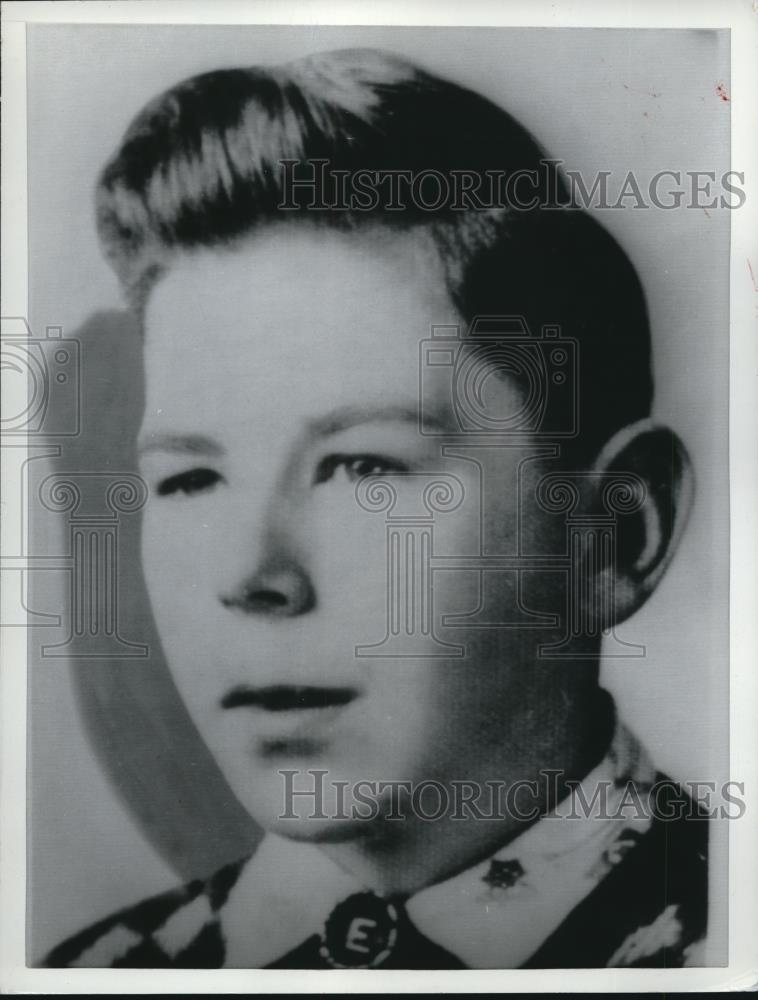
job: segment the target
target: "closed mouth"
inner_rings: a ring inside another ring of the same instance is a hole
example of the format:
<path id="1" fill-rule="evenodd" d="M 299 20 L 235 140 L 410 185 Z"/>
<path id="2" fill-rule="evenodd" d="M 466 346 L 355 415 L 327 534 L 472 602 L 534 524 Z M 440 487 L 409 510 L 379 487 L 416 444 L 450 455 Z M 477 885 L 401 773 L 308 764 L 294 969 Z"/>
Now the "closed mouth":
<path id="1" fill-rule="evenodd" d="M 347 705 L 357 696 L 357 691 L 351 688 L 298 685 L 273 685 L 256 688 L 242 685 L 233 688 L 224 695 L 220 702 L 221 708 L 228 709 L 243 707 L 256 707 L 272 712 L 292 711 L 335 707 Z"/>

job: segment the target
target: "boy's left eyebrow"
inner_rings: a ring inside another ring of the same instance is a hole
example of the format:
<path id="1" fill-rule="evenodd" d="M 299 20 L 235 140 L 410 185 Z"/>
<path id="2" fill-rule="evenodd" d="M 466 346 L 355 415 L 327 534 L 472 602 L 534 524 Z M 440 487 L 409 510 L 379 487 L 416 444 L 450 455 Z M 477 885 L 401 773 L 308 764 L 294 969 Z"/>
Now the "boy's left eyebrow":
<path id="1" fill-rule="evenodd" d="M 420 428 L 420 415 L 418 407 L 401 404 L 384 404 L 376 406 L 346 406 L 337 408 L 325 415 L 308 422 L 308 430 L 314 436 L 323 437 L 339 433 L 358 425 L 375 422 L 406 422 Z M 432 424 L 439 429 L 446 427 L 441 420 L 424 412 L 424 425 Z"/>

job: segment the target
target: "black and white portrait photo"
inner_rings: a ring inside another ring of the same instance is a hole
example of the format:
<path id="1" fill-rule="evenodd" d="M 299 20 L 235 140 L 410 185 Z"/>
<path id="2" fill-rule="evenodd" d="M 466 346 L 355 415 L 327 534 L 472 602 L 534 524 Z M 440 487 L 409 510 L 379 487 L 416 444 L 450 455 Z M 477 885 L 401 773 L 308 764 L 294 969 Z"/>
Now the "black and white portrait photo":
<path id="1" fill-rule="evenodd" d="M 3 368 L 30 388 L 24 409 L 3 414 L 3 457 L 18 482 L 8 514 L 28 535 L 3 572 L 9 623 L 26 635 L 25 965 L 41 970 L 293 970 L 336 977 L 393 970 L 714 970 L 729 963 L 730 838 L 749 808 L 730 733 L 730 235 L 747 199 L 744 167 L 732 156 L 732 85 L 729 28 L 200 23 L 73 23 L 25 25 L 28 310 L 3 308 Z"/>

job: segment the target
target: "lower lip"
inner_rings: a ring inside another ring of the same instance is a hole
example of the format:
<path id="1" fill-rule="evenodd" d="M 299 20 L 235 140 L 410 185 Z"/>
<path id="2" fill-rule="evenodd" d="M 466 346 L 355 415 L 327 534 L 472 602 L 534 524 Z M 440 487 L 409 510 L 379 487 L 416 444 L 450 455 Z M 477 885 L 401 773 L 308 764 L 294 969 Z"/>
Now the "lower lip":
<path id="1" fill-rule="evenodd" d="M 296 737 L 260 738 L 254 742 L 253 751 L 255 756 L 266 760 L 291 761 L 306 759 L 312 761 L 322 756 L 329 746 L 329 741 L 325 739 L 319 739 Z"/>
<path id="2" fill-rule="evenodd" d="M 253 725 L 253 743 L 256 754 L 268 757 L 295 757 L 312 756 L 324 750 L 335 737 L 334 729 L 340 716 L 344 714 L 349 705 L 336 705 L 316 708 L 303 708 L 273 712 L 258 708 L 249 709 Z"/>

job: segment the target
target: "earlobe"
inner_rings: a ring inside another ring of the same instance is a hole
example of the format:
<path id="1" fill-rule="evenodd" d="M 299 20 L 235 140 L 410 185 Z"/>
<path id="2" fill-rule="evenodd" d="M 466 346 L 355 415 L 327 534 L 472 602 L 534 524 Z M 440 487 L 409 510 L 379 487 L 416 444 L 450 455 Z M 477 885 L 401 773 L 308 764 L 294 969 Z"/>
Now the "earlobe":
<path id="1" fill-rule="evenodd" d="M 615 482 L 634 482 L 638 494 L 634 509 L 610 511 L 615 521 L 615 543 L 611 566 L 607 564 L 596 573 L 595 586 L 610 589 L 603 604 L 612 612 L 613 620 L 608 626 L 623 621 L 640 608 L 654 590 L 671 562 L 688 519 L 694 493 L 694 478 L 688 451 L 672 429 L 644 420 L 622 429 L 606 443 L 594 465 L 592 479 L 607 497 Z M 600 497 L 596 488 L 591 503 L 597 510 Z"/>

